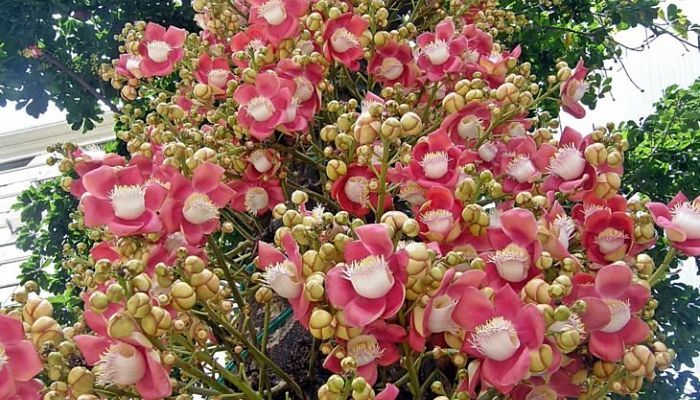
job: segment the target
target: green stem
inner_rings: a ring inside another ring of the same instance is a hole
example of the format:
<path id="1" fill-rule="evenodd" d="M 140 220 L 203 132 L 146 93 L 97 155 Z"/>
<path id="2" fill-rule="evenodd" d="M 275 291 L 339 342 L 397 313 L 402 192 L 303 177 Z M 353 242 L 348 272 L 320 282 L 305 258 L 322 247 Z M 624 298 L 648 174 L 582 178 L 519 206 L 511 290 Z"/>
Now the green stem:
<path id="1" fill-rule="evenodd" d="M 270 302 L 266 302 L 265 307 L 264 318 L 262 330 L 262 335 L 260 347 L 262 353 L 265 354 L 267 347 L 268 338 L 271 313 Z M 264 365 L 260 367 L 260 372 L 259 387 L 258 392 L 262 395 L 267 385 L 265 369 Z"/>
<path id="2" fill-rule="evenodd" d="M 381 169 L 379 177 L 378 196 L 378 200 L 376 216 L 376 221 L 380 221 L 381 218 L 384 211 L 384 207 L 385 197 L 387 193 L 386 182 L 389 164 L 390 154 L 390 141 L 382 136 L 382 162 Z"/>
<path id="3" fill-rule="evenodd" d="M 414 363 L 413 358 L 412 351 L 407 342 L 404 341 L 401 345 L 402 351 L 406 360 L 405 365 L 406 370 L 407 370 L 410 382 L 410 390 L 412 394 L 414 399 L 421 399 L 421 386 Z M 402 309 L 399 313 L 399 320 L 402 326 L 406 326 L 406 318 Z"/>
<path id="4" fill-rule="evenodd" d="M 674 247 L 670 247 L 663 260 L 662 263 L 651 276 L 648 280 L 649 285 L 652 287 L 664 280 L 672 262 L 674 259 L 676 254 L 676 250 Z"/>

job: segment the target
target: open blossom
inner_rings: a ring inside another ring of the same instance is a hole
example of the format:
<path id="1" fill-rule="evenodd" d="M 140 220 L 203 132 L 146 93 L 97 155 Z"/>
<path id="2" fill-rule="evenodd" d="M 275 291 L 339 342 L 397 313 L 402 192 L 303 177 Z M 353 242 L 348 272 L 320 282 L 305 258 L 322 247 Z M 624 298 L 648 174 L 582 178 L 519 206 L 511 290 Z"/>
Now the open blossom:
<path id="1" fill-rule="evenodd" d="M 247 162 L 244 178 L 249 181 L 267 180 L 275 176 L 281 166 L 281 158 L 279 153 L 272 149 L 255 149 L 243 157 Z"/>
<path id="2" fill-rule="evenodd" d="M 521 53 L 521 49 L 518 45 L 513 51 L 504 51 L 499 53 L 493 52 L 488 55 L 481 55 L 479 59 L 479 67 L 477 71 L 482 73 L 487 81 L 491 84 L 492 87 L 496 87 L 500 85 L 505 81 L 505 77 L 511 67 L 508 66 L 514 64 Z"/>
<path id="3" fill-rule="evenodd" d="M 347 173 L 334 182 L 331 189 L 331 195 L 339 204 L 342 209 L 358 217 L 363 217 L 372 212 L 368 205 L 376 209 L 379 199 L 377 192 L 370 190 L 369 184 L 372 179 L 376 179 L 376 175 L 368 167 L 354 164 L 347 167 Z M 384 209 L 387 210 L 391 208 L 392 204 L 392 196 L 385 196 L 384 203 Z"/>
<path id="4" fill-rule="evenodd" d="M 413 148 L 412 159 L 409 169 L 412 178 L 419 184 L 427 188 L 438 186 L 450 188 L 454 187 L 459 176 L 458 167 L 463 164 L 462 159 L 463 152 L 456 146 L 451 141 L 447 134 L 443 130 L 439 130 L 428 135 L 425 139 L 418 142 Z"/>
<path id="5" fill-rule="evenodd" d="M 537 237 L 538 225 L 534 215 L 530 211 L 520 208 L 515 208 L 502 212 L 499 217 L 500 229 L 488 229 L 489 242 L 494 250 L 487 258 L 488 262 L 486 267 L 487 279 L 490 286 L 497 288 L 508 284 L 516 290 L 520 289 L 527 281 L 539 273 L 534 263 L 541 255 L 541 244 Z"/>
<path id="6" fill-rule="evenodd" d="M 271 44 L 264 34 L 264 29 L 258 25 L 253 25 L 248 27 L 244 30 L 237 33 L 230 39 L 230 48 L 233 53 L 233 60 L 236 65 L 241 68 L 245 68 L 248 67 L 251 53 L 266 47 Z M 239 59 L 235 54 L 240 51 L 244 55 L 243 59 Z"/>
<path id="7" fill-rule="evenodd" d="M 479 102 L 473 102 L 468 104 L 457 112 L 449 115 L 441 122 L 441 130 L 445 130 L 454 144 L 466 146 L 473 146 L 479 139 L 481 134 L 488 128 L 491 118 L 491 113 L 486 104 Z M 484 161 L 490 161 L 494 158 L 491 158 Z"/>
<path id="8" fill-rule="evenodd" d="M 285 199 L 283 191 L 279 181 L 275 179 L 265 181 L 257 181 L 235 180 L 228 185 L 234 192 L 230 205 L 236 211 L 249 213 L 253 215 L 262 215 L 272 210 L 278 203 L 283 203 Z"/>
<path id="9" fill-rule="evenodd" d="M 585 220 L 583 231 L 582 243 L 586 249 L 588 257 L 592 262 L 605 265 L 611 262 L 622 260 L 632 249 L 634 238 L 634 220 L 627 213 L 621 212 L 612 212 L 607 209 L 601 209 L 590 214 Z"/>
<path id="10" fill-rule="evenodd" d="M 354 358 L 358 364 L 357 374 L 362 377 L 372 386 L 376 383 L 378 375 L 378 366 L 387 367 L 397 362 L 402 356 L 396 344 L 403 342 L 407 332 L 399 325 L 389 324 L 379 319 L 365 327 L 360 335 L 356 336 L 345 342 L 343 347 L 337 346 L 326 358 L 323 365 L 327 369 L 335 373 L 342 374 L 342 370 L 337 353 L 345 349 L 345 354 Z M 393 399 L 398 391 L 395 387 L 391 389 L 389 385 L 388 392 L 377 395 L 376 399 Z M 394 394 L 393 398 L 390 394 Z"/>
<path id="11" fill-rule="evenodd" d="M 346 320 L 351 326 L 362 327 L 381 318 L 389 318 L 395 315 L 403 303 L 405 296 L 405 286 L 406 273 L 399 265 L 395 256 L 393 243 L 384 224 L 371 224 L 358 227 L 354 231 L 360 239 L 346 244 L 344 252 L 345 263 L 339 264 L 332 268 L 327 275 L 326 288 L 328 298 L 332 305 L 343 310 Z"/>
<path id="12" fill-rule="evenodd" d="M 140 54 L 143 58 L 141 62 L 141 71 L 144 77 L 159 76 L 165 76 L 171 74 L 174 69 L 174 65 L 183 58 L 184 54 L 183 46 L 186 38 L 187 33 L 185 30 L 171 26 L 166 30 L 163 26 L 150 22 L 146 25 L 144 40 L 140 43 L 139 48 Z"/>
<path id="13" fill-rule="evenodd" d="M 415 63 L 413 54 L 411 48 L 406 44 L 401 44 L 395 41 L 391 40 L 382 46 L 377 46 L 375 54 L 368 64 L 367 71 L 374 76 L 376 81 L 387 86 L 392 86 L 398 83 L 407 88 L 413 87 L 417 80 L 418 75 L 420 71 Z"/>
<path id="14" fill-rule="evenodd" d="M 475 287 L 466 287 L 453 314 L 453 319 L 468 332 L 462 349 L 470 355 L 481 359 L 480 378 L 503 393 L 507 393 L 521 380 L 529 376 L 530 358 L 530 351 L 538 349 L 544 340 L 545 323 L 542 315 L 534 305 L 524 303 L 508 284 L 497 291 L 492 300 Z"/>
<path id="15" fill-rule="evenodd" d="M 123 156 L 112 153 L 105 153 L 101 151 L 86 151 L 80 148 L 73 151 L 74 161 L 75 159 L 74 169 L 79 177 L 72 182 L 70 188 L 70 193 L 79 199 L 86 191 L 82 181 L 82 176 L 95 169 L 103 165 L 114 167 L 119 166 L 124 166 L 126 162 Z"/>
<path id="16" fill-rule="evenodd" d="M 303 288 L 305 279 L 302 273 L 302 261 L 298 245 L 291 235 L 287 234 L 282 239 L 282 245 L 286 255 L 281 252 L 273 246 L 264 242 L 258 242 L 259 260 L 259 268 L 264 271 L 264 281 L 275 293 L 284 298 L 290 303 L 296 319 L 304 326 L 308 326 L 310 311 L 309 302 L 303 294 Z"/>
<path id="17" fill-rule="evenodd" d="M 311 120 L 319 109 L 321 101 L 321 96 L 317 85 L 321 82 L 323 74 L 323 67 L 319 64 L 311 63 L 304 65 L 296 63 L 291 59 L 283 59 L 278 62 L 277 67 L 277 72 L 280 77 L 288 79 L 294 82 L 295 86 L 295 90 L 292 95 L 293 101 L 297 102 L 297 113 L 302 116 L 307 120 Z"/>
<path id="18" fill-rule="evenodd" d="M 194 72 L 196 79 L 201 83 L 209 85 L 211 87 L 215 94 L 220 96 L 225 94 L 228 81 L 233 78 L 229 68 L 229 64 L 226 58 L 220 57 L 212 59 L 208 54 L 202 54 L 199 59 L 197 68 Z"/>
<path id="19" fill-rule="evenodd" d="M 561 84 L 560 93 L 563 110 L 576 118 L 583 118 L 587 112 L 579 102 L 588 89 L 588 84 L 584 82 L 584 80 L 589 70 L 584 65 L 583 58 L 577 64 L 570 78 Z"/>
<path id="20" fill-rule="evenodd" d="M 158 400 L 166 397 L 173 393 L 168 372 L 162 364 L 160 355 L 149 340 L 140 332 L 136 330 L 129 336 L 117 339 L 110 336 L 107 327 L 107 321 L 109 317 L 123 308 L 123 304 L 115 307 L 114 305 L 100 315 L 88 310 L 84 313 L 87 325 L 94 331 L 96 335 L 76 335 L 74 340 L 88 365 L 93 366 L 99 366 L 96 378 L 96 383 L 104 387 L 133 385 L 144 400 Z"/>
<path id="21" fill-rule="evenodd" d="M 543 144 L 538 148 L 534 140 L 530 135 L 511 139 L 508 143 L 506 152 L 500 162 L 502 171 L 506 176 L 503 185 L 504 192 L 514 193 L 531 189 L 533 183 L 538 180 L 549 165 L 551 157 L 556 153 L 557 149 L 553 146 L 547 143 Z"/>
<path id="22" fill-rule="evenodd" d="M 656 202 L 651 202 L 647 204 L 647 208 L 650 212 L 655 223 L 664 229 L 667 237 L 673 246 L 689 256 L 696 256 L 700 255 L 700 196 L 691 202 L 681 191 L 671 201 L 668 206 L 662 203 Z"/>
<path id="23" fill-rule="evenodd" d="M 162 224 L 157 212 L 165 198 L 167 191 L 160 183 L 146 181 L 136 165 L 123 168 L 104 165 L 83 175 L 83 184 L 87 192 L 81 197 L 81 207 L 83 211 L 85 225 L 89 227 L 107 226 L 111 232 L 118 236 L 125 236 L 146 233 L 159 232 Z"/>
<path id="24" fill-rule="evenodd" d="M 42 398 L 41 392 L 43 385 L 33 378 L 44 370 L 42 363 L 33 344 L 25 338 L 25 332 L 21 321 L 8 316 L 0 314 L 0 351 L 0 399 L 7 400 L 38 400 Z"/>
<path id="25" fill-rule="evenodd" d="M 135 78 L 137 79 L 141 78 L 143 74 L 141 70 L 141 65 L 143 57 L 139 55 L 125 53 L 120 55 L 118 63 L 115 68 L 116 73 L 127 79 Z"/>
<path id="26" fill-rule="evenodd" d="M 246 83 L 240 86 L 233 95 L 234 99 L 240 106 L 237 116 L 240 124 L 249 130 L 251 136 L 258 140 L 264 140 L 273 135 L 277 125 L 287 122 L 287 110 L 290 105 L 294 91 L 289 86 L 283 85 L 283 79 L 279 78 L 275 72 L 263 72 L 258 74 L 254 85 Z"/>
<path id="27" fill-rule="evenodd" d="M 461 232 L 461 219 L 462 206 L 459 200 L 455 199 L 451 191 L 443 187 L 437 186 L 428 190 L 426 194 L 426 200 L 417 213 L 417 220 L 420 225 L 420 235 L 429 241 L 433 241 L 439 243 L 448 243 L 454 240 Z"/>
<path id="28" fill-rule="evenodd" d="M 180 174 L 174 175 L 171 181 L 168 195 L 161 209 L 161 215 L 165 228 L 168 233 L 182 232 L 188 244 L 196 245 L 200 243 L 206 234 L 212 233 L 219 226 L 219 209 L 225 206 L 230 200 L 233 195 L 233 190 L 219 181 L 224 173 L 224 169 L 217 165 L 205 163 L 195 169 L 191 181 Z"/>
<path id="29" fill-rule="evenodd" d="M 548 252 L 554 257 L 560 260 L 570 256 L 569 249 L 574 236 L 577 232 L 577 225 L 573 218 L 567 215 L 560 203 L 555 201 L 555 202 L 547 213 L 543 215 L 540 221 L 540 234 L 544 239 L 542 242 L 543 249 Z"/>
<path id="30" fill-rule="evenodd" d="M 323 50 L 327 59 L 333 59 L 347 66 L 351 71 L 355 71 L 359 70 L 359 64 L 358 60 L 363 57 L 363 48 L 360 39 L 369 26 L 369 22 L 351 12 L 348 12 L 334 19 L 330 19 L 326 24 L 323 34 L 324 45 Z"/>
<path id="31" fill-rule="evenodd" d="M 429 32 L 423 33 L 417 37 L 416 41 L 420 49 L 417 63 L 419 67 L 430 81 L 439 81 L 448 73 L 458 72 L 461 68 L 463 64 L 462 55 L 468 46 L 467 38 L 460 34 L 455 36 L 455 27 L 454 22 L 450 19 L 446 19 L 437 24 L 435 29 L 435 33 Z"/>
<path id="32" fill-rule="evenodd" d="M 604 360 L 613 361 L 619 361 L 622 357 L 626 347 L 637 344 L 646 339 L 650 331 L 649 326 L 635 314 L 643 308 L 650 296 L 649 288 L 637 283 L 633 283 L 633 274 L 630 268 L 624 262 L 618 262 L 606 266 L 599 270 L 595 276 L 581 273 L 574 276 L 574 289 L 570 299 L 580 299 L 586 302 L 586 311 L 581 318 L 586 330 L 590 332 L 589 347 L 592 354 Z"/>
<path id="33" fill-rule="evenodd" d="M 306 13 L 309 6 L 309 0 L 246 0 L 251 6 L 249 12 L 249 23 L 252 25 L 258 25 L 262 27 L 264 35 L 272 44 L 277 45 L 283 40 L 295 36 L 299 28 L 300 23 L 299 18 Z"/>
<path id="34" fill-rule="evenodd" d="M 590 142 L 589 138 L 584 139 L 581 134 L 572 128 L 566 127 L 563 132 L 559 142 L 559 146 L 556 152 L 551 159 L 548 168 L 549 174 L 543 183 L 542 190 L 547 191 L 558 191 L 562 193 L 569 194 L 581 190 L 573 199 L 581 199 L 582 193 L 590 191 L 594 188 L 596 181 L 596 169 L 586 159 L 584 155 L 585 146 Z"/>

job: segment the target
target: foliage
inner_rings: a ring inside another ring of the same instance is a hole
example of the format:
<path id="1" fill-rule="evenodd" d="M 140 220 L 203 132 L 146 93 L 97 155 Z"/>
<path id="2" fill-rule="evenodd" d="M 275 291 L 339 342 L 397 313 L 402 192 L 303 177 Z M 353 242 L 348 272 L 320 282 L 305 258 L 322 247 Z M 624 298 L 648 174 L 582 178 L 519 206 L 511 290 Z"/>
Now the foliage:
<path id="1" fill-rule="evenodd" d="M 17 108 L 22 109 L 35 118 L 45 112 L 50 101 L 67 114 L 67 120 L 73 129 L 91 130 L 102 113 L 98 100 L 116 111 L 114 104 L 118 99 L 118 92 L 101 81 L 97 73 L 100 64 L 109 62 L 119 54 L 113 39 L 115 34 L 119 33 L 126 22 L 144 19 L 190 28 L 194 26 L 192 10 L 187 0 L 181 5 L 171 0 L 150 0 L 146 1 L 128 0 L 113 1 L 105 0 L 69 0 L 51 1 L 37 0 L 23 1 L 1 0 L 0 25 L 4 28 L 0 32 L 0 106 L 5 106 L 9 100 L 17 103 Z M 34 58 L 24 50 L 36 45 L 40 51 Z"/>

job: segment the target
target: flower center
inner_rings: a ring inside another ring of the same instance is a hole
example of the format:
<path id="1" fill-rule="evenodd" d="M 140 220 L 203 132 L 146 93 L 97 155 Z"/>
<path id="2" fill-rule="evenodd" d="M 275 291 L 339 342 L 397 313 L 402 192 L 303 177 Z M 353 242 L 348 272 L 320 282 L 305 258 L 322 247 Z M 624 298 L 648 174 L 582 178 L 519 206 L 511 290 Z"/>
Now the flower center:
<path id="1" fill-rule="evenodd" d="M 575 179 L 580 177 L 584 170 L 586 162 L 579 150 L 572 145 L 567 145 L 557 150 L 556 154 L 551 160 L 548 168 L 550 172 L 557 175 L 567 181 Z"/>
<path id="2" fill-rule="evenodd" d="M 259 149 L 254 151 L 249 155 L 248 160 L 259 173 L 264 173 L 268 171 L 272 168 L 272 164 L 271 160 L 267 157 L 267 153 L 263 149 Z"/>
<path id="3" fill-rule="evenodd" d="M 133 56 L 129 56 L 126 62 L 125 67 L 129 72 L 136 71 L 140 69 L 140 66 L 142 61 L 142 57 L 141 56 L 131 55 Z"/>
<path id="4" fill-rule="evenodd" d="M 174 251 L 181 247 L 186 245 L 186 241 L 183 234 L 180 232 L 175 232 L 167 237 L 164 243 L 164 247 L 169 253 Z"/>
<path id="5" fill-rule="evenodd" d="M 506 169 L 506 173 L 520 183 L 532 182 L 538 176 L 538 172 L 531 160 L 525 155 L 519 155 L 510 161 Z"/>
<path id="6" fill-rule="evenodd" d="M 310 99 L 313 95 L 314 91 L 314 87 L 310 80 L 303 76 L 298 76 L 294 78 L 296 86 L 294 97 L 298 99 L 300 103 L 302 103 Z"/>
<path id="7" fill-rule="evenodd" d="M 427 227 L 430 232 L 434 232 L 443 235 L 447 235 L 451 229 L 454 221 L 452 212 L 444 209 L 439 209 L 435 210 L 430 210 L 420 215 L 421 220 Z"/>
<path id="8" fill-rule="evenodd" d="M 585 83 L 578 80 L 574 80 L 568 88 L 567 93 L 574 101 L 579 101 L 584 96 L 588 89 L 589 85 Z"/>
<path id="9" fill-rule="evenodd" d="M 157 63 L 162 63 L 168 60 L 168 56 L 172 48 L 164 41 L 155 40 L 150 42 L 146 45 L 147 49 L 148 57 L 153 61 Z"/>
<path id="10" fill-rule="evenodd" d="M 345 184 L 344 191 L 348 199 L 354 203 L 363 205 L 367 203 L 369 199 L 369 187 L 367 179 L 363 177 L 350 177 Z"/>
<path id="11" fill-rule="evenodd" d="M 249 101 L 246 106 L 246 110 L 250 116 L 258 122 L 268 121 L 273 114 L 275 110 L 273 103 L 268 98 L 261 96 L 257 96 Z"/>
<path id="12" fill-rule="evenodd" d="M 487 162 L 492 161 L 496 157 L 498 150 L 497 146 L 491 142 L 486 142 L 479 147 L 478 152 L 481 159 Z"/>
<path id="13" fill-rule="evenodd" d="M 700 210 L 697 204 L 688 202 L 677 205 L 672 211 L 673 216 L 672 219 L 672 223 L 676 225 L 679 229 L 685 233 L 688 239 L 700 239 Z"/>
<path id="14" fill-rule="evenodd" d="M 285 111 L 285 123 L 288 123 L 293 121 L 296 117 L 298 108 L 300 101 L 296 98 L 293 97 L 291 102 L 289 104 Z"/>
<path id="15" fill-rule="evenodd" d="M 475 349 L 488 358 L 497 361 L 504 361 L 513 356 L 520 346 L 520 342 L 513 324 L 509 321 L 500 316 L 493 318 L 486 323 L 477 327 L 470 340 Z"/>
<path id="16" fill-rule="evenodd" d="M 614 333 L 619 331 L 625 327 L 631 318 L 630 304 L 621 300 L 613 299 L 604 299 L 610 310 L 611 316 L 610 322 L 602 328 L 600 330 L 607 333 Z"/>
<path id="17" fill-rule="evenodd" d="M 302 284 L 297 281 L 294 264 L 289 261 L 286 261 L 266 267 L 263 278 L 264 283 L 277 293 L 278 295 L 287 299 L 292 299 L 296 298 L 301 294 L 302 288 Z"/>
<path id="18" fill-rule="evenodd" d="M 447 153 L 443 151 L 438 151 L 436 152 L 430 152 L 425 154 L 421 162 L 425 176 L 430 179 L 438 179 L 442 177 L 447 173 L 448 169 L 449 158 Z"/>
<path id="19" fill-rule="evenodd" d="M 497 208 L 492 208 L 488 210 L 489 218 L 489 228 L 495 228 L 500 229 L 501 227 L 501 223 L 500 219 L 502 212 Z"/>
<path id="20" fill-rule="evenodd" d="M 212 69 L 208 74 L 208 82 L 212 85 L 222 88 L 226 85 L 229 75 L 229 71 L 225 69 Z"/>
<path id="21" fill-rule="evenodd" d="M 624 233 L 616 229 L 612 228 L 607 228 L 599 233 L 597 237 L 596 242 L 598 244 L 599 248 L 602 253 L 607 255 L 618 251 L 625 246 L 625 241 L 628 237 Z"/>
<path id="22" fill-rule="evenodd" d="M 258 9 L 258 15 L 263 18 L 271 25 L 275 26 L 279 25 L 284 22 L 287 16 L 285 7 L 283 3 L 279 0 L 271 0 L 261 5 Z"/>
<path id="23" fill-rule="evenodd" d="M 382 356 L 383 351 L 380 347 L 376 338 L 372 335 L 360 335 L 347 341 L 347 347 L 348 355 L 355 359 L 359 367 L 367 365 L 371 363 Z"/>
<path id="24" fill-rule="evenodd" d="M 574 234 L 576 229 L 576 226 L 572 218 L 566 215 L 558 215 L 552 224 L 552 229 L 553 233 L 557 236 L 558 240 L 563 247 L 568 249 L 570 241 Z"/>
<path id="25" fill-rule="evenodd" d="M 394 284 L 394 277 L 388 265 L 383 256 L 370 255 L 361 260 L 353 262 L 345 267 L 342 275 L 351 282 L 354 289 L 361 296 L 371 299 L 375 299 L 383 297 L 390 291 Z"/>
<path id="26" fill-rule="evenodd" d="M 259 38 L 255 38 L 250 40 L 246 46 L 245 50 L 248 52 L 253 52 L 253 53 L 265 47 L 266 47 L 264 41 Z"/>
<path id="27" fill-rule="evenodd" d="M 436 40 L 428 45 L 423 49 L 423 53 L 427 56 L 431 63 L 436 66 L 445 63 L 448 59 L 450 55 L 448 45 L 446 41 L 442 40 Z"/>
<path id="28" fill-rule="evenodd" d="M 116 185 L 109 194 L 111 200 L 112 206 L 117 217 L 127 220 L 132 220 L 141 216 L 146 211 L 145 198 L 145 187 L 138 185 Z"/>
<path id="29" fill-rule="evenodd" d="M 0 343 L 0 370 L 7 364 L 9 359 L 6 353 L 4 346 Z"/>
<path id="30" fill-rule="evenodd" d="M 612 211 L 609 207 L 601 205 L 593 204 L 588 203 L 590 204 L 584 204 L 583 209 L 584 215 L 584 219 L 587 218 L 594 213 L 598 211 L 603 210 Z"/>
<path id="31" fill-rule="evenodd" d="M 481 122 L 479 118 L 473 115 L 468 115 L 462 118 L 457 126 L 457 131 L 460 137 L 466 140 L 470 139 L 474 139 L 478 138 L 481 126 Z"/>
<path id="32" fill-rule="evenodd" d="M 193 224 L 201 224 L 214 218 L 218 217 L 218 208 L 214 205 L 206 194 L 194 193 L 187 198 L 182 210 L 184 218 L 189 222 Z"/>
<path id="33" fill-rule="evenodd" d="M 400 189 L 399 194 L 400 197 L 412 205 L 421 205 L 425 202 L 424 189 L 414 182 L 408 182 Z"/>
<path id="34" fill-rule="evenodd" d="M 404 66 L 397 58 L 393 57 L 388 57 L 383 60 L 379 70 L 379 74 L 389 80 L 394 80 L 401 76 L 404 70 Z"/>
<path id="35" fill-rule="evenodd" d="M 245 195 L 245 206 L 247 211 L 252 214 L 257 214 L 261 210 L 267 209 L 269 202 L 269 196 L 266 190 L 260 187 L 255 187 L 248 190 Z"/>
<path id="36" fill-rule="evenodd" d="M 517 122 L 513 122 L 508 125 L 508 130 L 509 136 L 514 137 L 520 137 L 525 135 L 526 131 L 522 123 Z"/>
<path id="37" fill-rule="evenodd" d="M 359 41 L 356 35 L 351 32 L 347 29 L 343 27 L 341 27 L 334 32 L 331 37 L 331 45 L 334 51 L 341 53 L 347 52 L 349 50 L 358 46 L 359 46 Z"/>
<path id="38" fill-rule="evenodd" d="M 137 383 L 144 377 L 146 370 L 146 363 L 143 355 L 132 346 L 122 342 L 120 342 L 111 346 L 100 358 L 97 364 L 98 368 L 96 384 L 99 386 L 126 385 L 132 385 Z"/>
<path id="39" fill-rule="evenodd" d="M 496 266 L 499 276 L 509 282 L 520 282 L 527 278 L 528 272 L 530 268 L 530 257 L 527 251 L 520 246 L 513 243 L 507 245 L 504 249 L 496 251 L 496 252 L 491 258 L 491 260 Z"/>
<path id="40" fill-rule="evenodd" d="M 449 295 L 445 294 L 434 299 L 432 305 L 427 324 L 430 332 L 437 333 L 448 331 L 453 331 L 456 327 L 456 326 L 451 317 L 453 310 L 458 302 Z"/>

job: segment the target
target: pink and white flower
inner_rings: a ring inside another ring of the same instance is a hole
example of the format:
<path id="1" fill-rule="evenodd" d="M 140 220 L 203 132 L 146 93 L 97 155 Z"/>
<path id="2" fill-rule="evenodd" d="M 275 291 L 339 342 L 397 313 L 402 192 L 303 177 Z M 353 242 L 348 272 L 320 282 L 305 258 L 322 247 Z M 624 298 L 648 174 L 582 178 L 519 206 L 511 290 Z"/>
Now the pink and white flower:
<path id="1" fill-rule="evenodd" d="M 341 63 L 346 66 L 352 71 L 356 71 L 360 68 L 358 60 L 363 57 L 363 47 L 360 41 L 360 38 L 368 28 L 369 22 L 349 11 L 337 18 L 328 20 L 323 33 L 323 39 L 324 45 L 323 50 L 325 55 L 328 60 L 334 60 Z"/>
<path id="2" fill-rule="evenodd" d="M 197 69 L 193 72 L 198 82 L 209 85 L 217 96 L 224 96 L 228 82 L 233 78 L 229 68 L 229 64 L 226 58 L 220 57 L 212 59 L 208 54 L 202 54 L 199 59 Z"/>
<path id="3" fill-rule="evenodd" d="M 249 17 L 249 24 L 262 26 L 264 35 L 272 44 L 277 45 L 283 40 L 295 36 L 299 28 L 299 18 L 307 12 L 309 5 L 309 0 L 245 0 L 250 4 Z"/>
<path id="4" fill-rule="evenodd" d="M 455 27 L 454 22 L 450 19 L 446 19 L 437 24 L 435 33 L 429 32 L 423 33 L 417 37 L 416 41 L 420 49 L 420 53 L 417 62 L 418 67 L 422 70 L 430 81 L 440 81 L 446 74 L 457 72 L 461 69 L 463 64 L 462 55 L 468 47 L 468 42 L 466 37 L 460 34 L 455 35 Z"/>
<path id="5" fill-rule="evenodd" d="M 426 200 L 415 215 L 420 227 L 420 235 L 428 241 L 440 243 L 448 243 L 456 239 L 462 230 L 461 225 L 461 218 L 462 206 L 459 200 L 455 199 L 451 190 L 439 186 L 435 186 L 428 190 L 426 194 Z"/>
<path id="6" fill-rule="evenodd" d="M 237 180 L 232 181 L 229 185 L 234 193 L 231 199 L 230 206 L 236 211 L 249 213 L 255 216 L 262 215 L 272 210 L 278 203 L 283 203 L 285 199 L 283 191 L 279 181 L 275 179 L 266 181 L 262 180 L 257 181 Z"/>
<path id="7" fill-rule="evenodd" d="M 174 69 L 174 65 L 184 57 L 184 51 L 183 46 L 188 33 L 183 29 L 171 26 L 167 30 L 162 26 L 155 23 L 149 22 L 146 27 L 143 41 L 139 44 L 139 54 L 143 57 L 140 68 L 144 77 L 159 76 L 166 76 L 171 74 Z"/>
<path id="8" fill-rule="evenodd" d="M 588 259 L 595 263 L 606 265 L 610 263 L 624 259 L 632 248 L 634 239 L 634 220 L 627 213 L 621 212 L 611 212 L 610 210 L 602 209 L 590 214 L 585 220 L 583 228 L 583 232 L 582 243 L 587 252 Z"/>
<path id="9" fill-rule="evenodd" d="M 448 115 L 443 121 L 440 129 L 446 131 L 453 143 L 473 148 L 483 132 L 490 126 L 491 112 L 485 104 L 480 102 L 474 102 L 468 104 L 456 113 Z"/>
<path id="10" fill-rule="evenodd" d="M 524 137 L 514 138 L 507 143 L 507 150 L 501 160 L 501 167 L 502 173 L 506 175 L 503 185 L 504 192 L 515 193 L 531 189 L 534 182 L 540 179 L 543 173 L 549 165 L 551 157 L 556 153 L 557 149 L 553 146 L 547 143 L 543 144 L 538 148 L 534 140 L 529 136 L 522 136 Z"/>
<path id="11" fill-rule="evenodd" d="M 587 144 L 591 141 L 589 138 L 583 138 L 581 134 L 572 128 L 566 127 L 563 132 L 559 142 L 559 146 L 556 152 L 551 159 L 548 168 L 549 174 L 542 185 L 542 191 L 558 191 L 565 194 L 571 194 L 575 196 L 571 199 L 580 199 L 583 193 L 590 191 L 594 188 L 596 181 L 596 169 L 586 159 L 583 153 Z"/>
<path id="12" fill-rule="evenodd" d="M 0 325 L 2 329 L 0 333 L 0 399 L 7 400 L 38 400 L 43 398 L 41 393 L 43 385 L 33 378 L 44 370 L 42 362 L 33 344 L 25 338 L 25 332 L 21 321 L 0 313 Z"/>
<path id="13" fill-rule="evenodd" d="M 284 84 L 282 79 L 273 72 L 263 72 L 258 74 L 255 84 L 242 84 L 233 95 L 234 100 L 240 105 L 237 115 L 239 124 L 249 130 L 251 137 L 261 141 L 271 137 L 278 125 L 288 122 L 287 110 L 292 102 L 292 96 L 294 92 L 289 86 Z"/>
<path id="14" fill-rule="evenodd" d="M 116 73 L 127 79 L 137 79 L 142 78 L 143 74 L 141 70 L 141 65 L 143 60 L 143 56 L 132 54 L 126 53 L 120 55 L 118 63 L 115 68 Z"/>
<path id="15" fill-rule="evenodd" d="M 647 208 L 656 224 L 664 229 L 667 237 L 673 246 L 688 256 L 696 256 L 700 255 L 700 196 L 691 202 L 681 191 L 671 201 L 668 206 L 662 203 L 656 202 L 651 202 L 647 204 Z"/>
<path id="16" fill-rule="evenodd" d="M 404 284 L 406 279 L 406 272 L 399 266 L 394 251 L 394 245 L 385 226 L 381 224 L 370 224 L 358 227 L 354 230 L 359 239 L 346 244 L 344 252 L 345 263 L 339 264 L 332 268 L 327 274 L 326 289 L 328 299 L 334 307 L 342 309 L 348 323 L 352 326 L 363 327 L 379 319 L 391 318 L 396 314 L 403 303 L 405 296 Z"/>
<path id="17" fill-rule="evenodd" d="M 412 179 L 421 185 L 427 188 L 438 186 L 450 188 L 454 187 L 457 182 L 459 175 L 458 167 L 462 164 L 461 160 L 463 152 L 456 146 L 452 143 L 450 139 L 444 131 L 439 130 L 428 135 L 425 139 L 418 142 L 413 148 L 411 164 L 409 165 L 409 169 Z"/>
<path id="18" fill-rule="evenodd" d="M 369 186 L 370 181 L 377 178 L 374 172 L 367 167 L 356 164 L 348 165 L 347 173 L 335 181 L 331 188 L 331 195 L 339 204 L 342 209 L 358 217 L 363 217 L 371 212 L 369 205 L 376 209 L 379 201 L 379 197 L 376 191 L 371 191 Z M 384 203 L 384 211 L 392 208 L 393 202 L 391 196 L 385 196 Z"/>
<path id="19" fill-rule="evenodd" d="M 233 53 L 233 60 L 236 65 L 241 68 L 245 68 L 249 66 L 250 56 L 255 52 L 271 45 L 264 33 L 264 29 L 258 25 L 251 25 L 245 30 L 237 33 L 230 39 L 230 48 Z M 239 59 L 236 55 L 237 52 L 243 52 L 245 57 L 243 59 Z"/>
<path id="20" fill-rule="evenodd" d="M 413 87 L 416 83 L 418 75 L 420 71 L 415 63 L 413 54 L 411 48 L 406 44 L 401 44 L 392 40 L 382 46 L 378 46 L 374 55 L 368 64 L 367 71 L 374 76 L 376 81 L 386 86 L 392 86 L 398 83 L 407 88 Z"/>
<path id="21" fill-rule="evenodd" d="M 583 81 L 588 73 L 588 69 L 584 65 L 583 59 L 580 59 L 576 66 L 571 77 L 562 84 L 560 90 L 561 101 L 563 110 L 578 119 L 585 117 L 586 112 L 582 105 L 579 102 L 582 98 L 588 89 L 588 84 Z"/>

